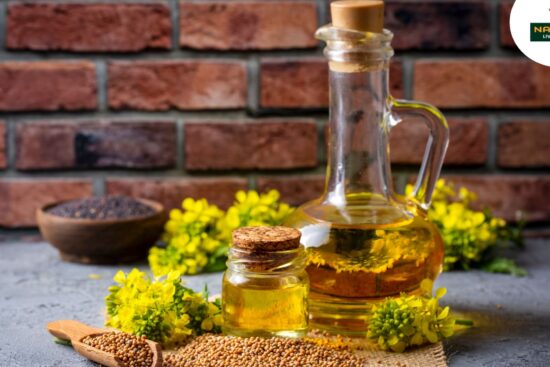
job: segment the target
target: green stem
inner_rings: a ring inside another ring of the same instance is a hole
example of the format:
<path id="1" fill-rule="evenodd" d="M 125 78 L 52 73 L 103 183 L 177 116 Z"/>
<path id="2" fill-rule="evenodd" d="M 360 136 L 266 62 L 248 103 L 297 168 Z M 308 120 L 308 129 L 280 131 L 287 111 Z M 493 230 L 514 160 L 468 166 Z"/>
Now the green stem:
<path id="1" fill-rule="evenodd" d="M 67 346 L 72 346 L 72 344 L 70 340 L 67 340 L 58 338 L 54 338 L 54 343 Z"/>
<path id="2" fill-rule="evenodd" d="M 471 326 L 475 325 L 474 324 L 473 320 L 460 319 L 456 319 L 455 322 L 456 325 Z"/>

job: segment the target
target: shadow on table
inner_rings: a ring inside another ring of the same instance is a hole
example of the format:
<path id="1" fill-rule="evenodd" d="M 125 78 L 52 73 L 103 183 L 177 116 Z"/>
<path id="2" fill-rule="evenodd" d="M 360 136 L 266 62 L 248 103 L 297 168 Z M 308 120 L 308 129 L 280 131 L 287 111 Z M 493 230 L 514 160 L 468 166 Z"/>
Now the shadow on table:
<path id="1" fill-rule="evenodd" d="M 506 306 L 496 305 L 481 309 L 477 309 L 466 307 L 454 306 L 453 309 L 459 318 L 474 320 L 474 327 L 464 330 L 445 342 L 445 349 L 450 366 L 547 366 L 550 359 L 550 308 L 546 305 L 541 305 L 538 312 L 533 312 L 533 305 L 526 299 L 525 311 L 518 310 L 517 303 L 513 311 L 507 310 Z"/>

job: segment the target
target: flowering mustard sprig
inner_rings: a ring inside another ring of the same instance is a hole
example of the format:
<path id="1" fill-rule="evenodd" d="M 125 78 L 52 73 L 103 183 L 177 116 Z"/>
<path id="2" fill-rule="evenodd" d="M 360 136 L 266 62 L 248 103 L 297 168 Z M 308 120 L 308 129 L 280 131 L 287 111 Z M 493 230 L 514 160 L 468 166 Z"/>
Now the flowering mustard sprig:
<path id="1" fill-rule="evenodd" d="M 182 210 L 177 209 L 171 210 L 168 222 L 165 225 L 165 231 L 163 235 L 163 240 L 166 244 L 166 248 L 154 247 L 150 250 L 148 259 L 153 274 L 157 276 L 166 274 L 172 271 L 176 271 L 182 274 L 195 274 L 203 271 L 208 266 L 211 259 L 225 244 L 217 228 L 217 223 L 225 215 L 217 206 L 209 204 L 206 199 L 195 200 L 188 198 L 182 202 Z"/>
<path id="2" fill-rule="evenodd" d="M 279 191 L 272 190 L 264 194 L 259 194 L 255 191 L 247 191 L 249 192 L 240 191 L 236 193 L 234 204 L 229 208 L 222 219 L 218 224 L 218 228 L 223 238 L 230 239 L 232 231 L 238 228 L 246 226 L 280 225 L 284 220 L 293 210 L 289 205 L 279 201 L 280 197 Z"/>
<path id="3" fill-rule="evenodd" d="M 477 211 L 471 208 L 471 204 L 478 199 L 476 194 L 463 187 L 457 191 L 452 184 L 440 179 L 436 184 L 431 206 L 428 212 L 428 217 L 438 228 L 443 238 L 445 245 L 445 252 L 444 269 L 449 270 L 458 268 L 467 269 L 474 267 L 484 267 L 490 260 L 491 251 L 499 245 L 506 245 L 512 242 L 521 243 L 521 231 L 507 225 L 503 219 L 494 217 L 489 210 Z M 521 270 L 512 262 L 507 262 L 511 267 L 504 268 L 502 260 L 497 270 L 504 272 L 523 274 Z M 406 191 L 407 196 L 412 193 L 413 187 L 408 185 Z"/>
<path id="4" fill-rule="evenodd" d="M 225 270 L 225 264 L 233 230 L 243 226 L 280 225 L 286 217 L 293 210 L 290 206 L 279 201 L 280 196 L 277 191 L 273 190 L 261 195 L 254 191 L 245 192 L 241 191 L 237 192 L 234 204 L 225 212 L 214 205 L 210 205 L 206 199 L 195 200 L 188 198 L 182 202 L 182 209 L 175 209 L 170 212 L 170 217 L 165 226 L 163 237 L 164 247 L 154 247 L 150 250 L 148 259 L 153 274 L 159 276 L 174 271 L 184 274 L 195 274 L 204 272 Z"/>
<path id="5" fill-rule="evenodd" d="M 109 293 L 106 298 L 107 316 L 106 326 L 113 327 L 125 332 L 140 336 L 144 336 L 151 340 L 157 341 L 167 347 L 177 345 L 192 335 L 199 335 L 205 332 L 220 332 L 222 320 L 219 303 L 209 302 L 207 293 L 196 293 L 192 290 L 183 286 L 178 272 L 171 272 L 165 277 L 152 280 L 144 272 L 134 269 L 128 274 L 119 271 L 113 279 L 117 284 L 109 288 Z"/>
<path id="6" fill-rule="evenodd" d="M 456 325 L 472 325 L 471 321 L 465 320 L 457 320 L 451 315 L 449 306 L 443 307 L 439 305 L 439 300 L 446 294 L 446 288 L 441 288 L 436 291 L 435 297 L 431 297 L 433 282 L 426 278 L 420 285 L 424 295 L 420 296 L 411 296 L 403 295 L 398 298 L 388 298 L 379 305 L 373 307 L 373 315 L 370 320 L 367 337 L 374 342 L 383 350 L 390 350 L 396 352 L 402 352 L 412 346 L 418 346 L 428 343 L 435 343 L 454 334 Z"/>

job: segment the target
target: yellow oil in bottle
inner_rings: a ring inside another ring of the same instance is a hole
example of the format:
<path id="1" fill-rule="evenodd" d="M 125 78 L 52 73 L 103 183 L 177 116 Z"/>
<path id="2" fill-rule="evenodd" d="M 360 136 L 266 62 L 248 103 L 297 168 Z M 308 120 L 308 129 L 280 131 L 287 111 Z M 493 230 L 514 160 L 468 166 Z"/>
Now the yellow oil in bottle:
<path id="1" fill-rule="evenodd" d="M 352 334 L 364 332 L 368 326 L 369 309 L 379 301 L 403 293 L 414 294 L 420 292 L 420 283 L 426 278 L 434 280 L 441 271 L 444 250 L 442 240 L 434 226 L 421 215 L 410 215 L 401 207 L 393 206 L 371 194 L 349 196 L 345 207 L 338 208 L 331 205 L 324 205 L 319 201 L 313 201 L 301 207 L 292 215 L 287 224 L 301 230 L 303 243 L 308 257 L 306 269 L 310 279 L 310 322 L 312 326 L 340 333 Z"/>
<path id="2" fill-rule="evenodd" d="M 235 284 L 234 280 L 224 279 L 222 299 L 224 303 L 224 333 L 246 337 L 253 336 L 274 336 L 297 337 L 303 336 L 307 331 L 308 310 L 307 306 L 308 284 L 306 275 L 305 279 L 286 280 L 282 282 L 278 280 L 260 279 L 248 281 L 247 284 Z"/>

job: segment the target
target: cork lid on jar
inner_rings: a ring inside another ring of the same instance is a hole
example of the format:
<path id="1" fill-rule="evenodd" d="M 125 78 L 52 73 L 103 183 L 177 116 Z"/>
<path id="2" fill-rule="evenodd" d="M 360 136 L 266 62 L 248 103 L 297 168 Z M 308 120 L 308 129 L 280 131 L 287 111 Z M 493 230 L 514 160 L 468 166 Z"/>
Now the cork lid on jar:
<path id="1" fill-rule="evenodd" d="M 331 8 L 332 24 L 336 27 L 366 32 L 379 33 L 383 33 L 384 17 L 384 2 L 377 0 L 341 0 L 331 2 Z"/>
<path id="2" fill-rule="evenodd" d="M 301 232 L 292 228 L 280 226 L 269 227 L 267 226 L 261 226 L 259 227 L 243 227 L 233 231 L 232 237 L 234 247 L 244 250 L 257 252 L 268 251 L 281 251 L 297 249 L 300 245 Z"/>

